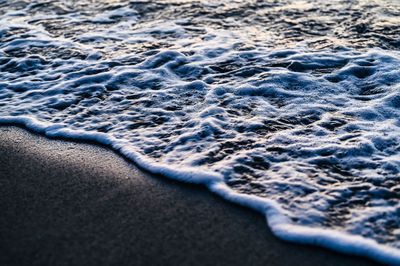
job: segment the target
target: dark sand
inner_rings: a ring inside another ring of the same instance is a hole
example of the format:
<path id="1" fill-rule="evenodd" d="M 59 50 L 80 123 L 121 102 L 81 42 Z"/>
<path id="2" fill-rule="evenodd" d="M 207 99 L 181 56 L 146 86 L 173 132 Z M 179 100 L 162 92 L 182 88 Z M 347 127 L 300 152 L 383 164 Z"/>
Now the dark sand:
<path id="1" fill-rule="evenodd" d="M 316 247 L 286 243 L 275 238 L 267 227 L 264 217 L 252 211 L 232 204 L 221 199 L 199 186 L 184 184 L 146 174 L 114 152 L 97 145 L 58 140 L 51 140 L 15 127 L 0 127 L 0 265 L 336 265 L 374 265 L 370 260 L 344 255 Z"/>

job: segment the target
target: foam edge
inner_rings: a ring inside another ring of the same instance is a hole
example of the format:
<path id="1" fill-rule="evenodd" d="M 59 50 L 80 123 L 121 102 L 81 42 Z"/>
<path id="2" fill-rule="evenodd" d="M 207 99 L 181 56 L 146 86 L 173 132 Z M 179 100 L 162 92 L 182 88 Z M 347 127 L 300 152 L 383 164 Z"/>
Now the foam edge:
<path id="1" fill-rule="evenodd" d="M 226 200 L 239 205 L 252 209 L 261 213 L 265 216 L 269 227 L 276 237 L 289 242 L 314 245 L 330 249 L 345 254 L 367 257 L 377 262 L 394 265 L 400 265 L 400 250 L 390 247 L 384 246 L 371 239 L 332 230 L 324 229 L 310 228 L 292 224 L 277 203 L 269 199 L 238 193 L 229 188 L 223 181 L 222 177 L 216 174 L 205 172 L 200 172 L 193 168 L 181 169 L 179 171 L 172 169 L 165 165 L 151 163 L 151 161 L 131 149 L 127 148 L 127 142 L 117 140 L 104 133 L 91 133 L 81 130 L 72 130 L 65 127 L 65 125 L 59 124 L 44 123 L 30 117 L 20 116 L 21 117 L 6 116 L 0 118 L 0 124 L 11 124 L 20 125 L 36 132 L 41 133 L 49 137 L 61 137 L 73 140 L 81 140 L 94 141 L 106 145 L 119 152 L 143 168 L 154 174 L 159 174 L 171 179 L 185 182 L 205 185 L 209 190 Z"/>

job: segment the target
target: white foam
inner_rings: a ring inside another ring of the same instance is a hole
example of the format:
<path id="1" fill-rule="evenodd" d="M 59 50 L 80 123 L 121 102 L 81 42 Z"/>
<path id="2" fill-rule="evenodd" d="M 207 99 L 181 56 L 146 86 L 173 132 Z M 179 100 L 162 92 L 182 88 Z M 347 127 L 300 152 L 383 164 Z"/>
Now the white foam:
<path id="1" fill-rule="evenodd" d="M 163 20 L 162 3 L 155 9 L 150 6 L 147 11 L 157 13 L 159 20 L 142 20 L 146 15 L 123 3 L 104 9 L 102 2 L 97 11 L 81 6 L 74 12 L 57 14 L 50 10 L 37 10 L 34 3 L 17 12 L 7 11 L 0 16 L 0 69 L 0 123 L 16 123 L 48 136 L 94 141 L 110 146 L 150 172 L 186 182 L 202 184 L 225 199 L 253 209 L 264 214 L 272 231 L 279 237 L 289 241 L 319 245 L 350 254 L 364 255 L 383 263 L 400 264 L 400 235 L 395 227 L 400 224 L 399 214 L 400 132 L 400 52 L 377 48 L 358 50 L 354 48 L 312 49 L 305 41 L 289 47 L 270 46 L 275 41 L 272 30 L 261 31 L 256 25 L 242 25 L 230 17 L 225 29 L 210 25 L 216 21 L 206 16 L 200 20 L 195 14 L 183 15 L 175 20 Z M 227 3 L 209 5 L 206 0 L 203 9 L 217 9 L 224 14 L 231 10 Z M 290 5 L 283 4 L 270 12 L 288 9 Z M 240 8 L 242 2 L 236 2 L 234 8 Z M 60 5 L 66 10 L 76 7 Z M 71 26 L 79 24 L 83 28 L 77 29 Z"/>

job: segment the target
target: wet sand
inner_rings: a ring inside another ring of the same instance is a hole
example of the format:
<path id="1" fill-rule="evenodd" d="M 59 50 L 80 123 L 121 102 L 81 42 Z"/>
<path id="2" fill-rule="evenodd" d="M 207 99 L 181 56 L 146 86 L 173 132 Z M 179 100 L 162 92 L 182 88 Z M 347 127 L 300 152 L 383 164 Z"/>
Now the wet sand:
<path id="1" fill-rule="evenodd" d="M 339 254 L 319 247 L 286 243 L 274 237 L 266 225 L 265 218 L 260 214 L 222 200 L 200 186 L 179 183 L 146 173 L 113 151 L 95 144 L 49 139 L 17 127 L 1 126 L 0 134 L 0 265 L 336 265 L 377 265 L 367 259 Z"/>

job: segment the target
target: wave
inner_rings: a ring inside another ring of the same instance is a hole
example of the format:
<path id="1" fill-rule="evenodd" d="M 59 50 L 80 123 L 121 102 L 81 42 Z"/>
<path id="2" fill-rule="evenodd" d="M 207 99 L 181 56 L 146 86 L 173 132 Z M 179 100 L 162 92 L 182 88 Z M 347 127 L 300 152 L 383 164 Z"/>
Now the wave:
<path id="1" fill-rule="evenodd" d="M 92 6 L 64 1 L 22 2 L 17 5 L 4 4 L 0 9 L 0 123 L 17 123 L 52 137 L 89 140 L 105 144 L 120 152 L 148 171 L 186 182 L 199 183 L 226 199 L 262 212 L 267 218 L 268 224 L 278 237 L 290 241 L 320 245 L 342 252 L 367 256 L 380 262 L 400 264 L 400 217 L 400 156 L 400 55 L 396 41 L 397 28 L 392 25 L 399 15 L 391 5 L 376 5 L 371 9 L 382 14 L 369 23 L 367 29 L 347 27 L 344 35 L 330 44 L 309 32 L 309 28 L 324 29 L 324 34 L 331 42 L 329 21 L 321 21 L 321 11 L 346 21 L 361 15 L 356 11 L 369 5 L 362 0 L 350 7 L 339 1 L 343 12 L 336 13 L 333 6 L 318 9 L 305 5 L 299 6 L 290 1 L 277 4 L 264 2 L 253 8 L 240 2 L 213 4 L 207 1 L 178 3 L 173 1 L 123 3 L 118 1 L 111 3 L 100 1 Z M 280 41 L 272 33 L 277 29 L 285 30 L 289 17 L 294 24 L 284 32 L 289 36 Z M 275 18 L 284 17 L 286 22 L 255 19 L 268 11 Z M 304 14 L 313 15 L 316 23 L 303 24 Z M 385 24 L 388 38 L 384 40 L 377 37 Z M 258 26 L 269 23 L 275 27 L 263 31 Z M 241 11 L 249 13 L 247 23 Z M 173 14 L 176 19 L 168 20 Z"/>

